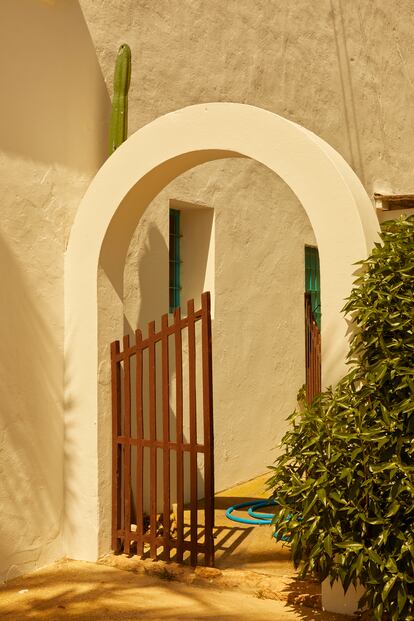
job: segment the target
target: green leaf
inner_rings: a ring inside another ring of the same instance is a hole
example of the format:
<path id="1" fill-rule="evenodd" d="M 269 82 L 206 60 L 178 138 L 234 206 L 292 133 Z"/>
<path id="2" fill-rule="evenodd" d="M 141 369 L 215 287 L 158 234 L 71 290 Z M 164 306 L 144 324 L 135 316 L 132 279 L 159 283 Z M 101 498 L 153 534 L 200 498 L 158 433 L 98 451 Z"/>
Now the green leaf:
<path id="1" fill-rule="evenodd" d="M 387 581 L 382 591 L 382 600 L 384 603 L 389 594 L 397 579 L 397 575 L 394 575 Z"/>
<path id="2" fill-rule="evenodd" d="M 329 499 L 331 499 L 341 504 L 346 504 L 346 500 L 343 498 L 341 498 L 337 491 L 334 490 L 329 492 Z"/>
<path id="3" fill-rule="evenodd" d="M 329 557 L 332 557 L 332 550 L 333 552 L 332 543 L 332 539 L 330 535 L 329 534 L 325 537 L 324 542 L 324 548 Z"/>
<path id="4" fill-rule="evenodd" d="M 355 564 L 355 568 L 356 576 L 359 576 L 361 573 L 363 567 L 364 561 L 364 555 L 361 551 L 357 558 L 357 560 Z"/>
<path id="5" fill-rule="evenodd" d="M 353 473 L 352 469 L 348 467 L 344 468 L 343 468 L 340 474 L 340 479 L 342 479 L 347 478 L 349 482 L 350 481 Z"/>
<path id="6" fill-rule="evenodd" d="M 338 547 L 354 551 L 362 550 L 363 546 L 361 543 L 353 542 L 346 542 L 344 543 L 337 543 L 337 545 Z"/>
<path id="7" fill-rule="evenodd" d="M 378 553 L 374 550 L 376 549 L 368 549 L 368 555 L 371 560 L 379 566 L 381 566 L 382 562 L 382 560 Z"/>
<path id="8" fill-rule="evenodd" d="M 326 507 L 327 504 L 327 498 L 326 491 L 324 488 L 320 488 L 318 489 L 317 490 L 317 495 L 321 501 Z"/>
<path id="9" fill-rule="evenodd" d="M 304 504 L 304 510 L 302 516 L 303 518 L 307 516 L 310 511 L 315 504 L 318 499 L 318 494 L 315 494 L 309 504 L 306 501 Z"/>
<path id="10" fill-rule="evenodd" d="M 401 587 L 398 592 L 397 598 L 398 612 L 399 613 L 401 613 L 404 608 L 407 601 L 407 594 L 405 590 L 406 589 L 402 590 Z"/>
<path id="11" fill-rule="evenodd" d="M 391 517 L 395 515 L 399 510 L 401 505 L 400 504 L 397 500 L 394 500 L 391 504 L 388 511 L 386 515 L 386 517 Z"/>
<path id="12" fill-rule="evenodd" d="M 385 567 L 391 571 L 391 572 L 396 573 L 398 572 L 398 568 L 395 561 L 392 557 L 388 557 L 385 564 Z"/>
<path id="13" fill-rule="evenodd" d="M 375 621 L 382 621 L 383 611 L 383 604 L 381 603 L 374 608 L 373 612 Z"/>
<path id="14" fill-rule="evenodd" d="M 387 470 L 397 470 L 397 464 L 393 462 L 389 463 L 383 463 L 375 465 L 370 465 L 370 469 L 373 473 L 377 473 L 386 471 Z"/>

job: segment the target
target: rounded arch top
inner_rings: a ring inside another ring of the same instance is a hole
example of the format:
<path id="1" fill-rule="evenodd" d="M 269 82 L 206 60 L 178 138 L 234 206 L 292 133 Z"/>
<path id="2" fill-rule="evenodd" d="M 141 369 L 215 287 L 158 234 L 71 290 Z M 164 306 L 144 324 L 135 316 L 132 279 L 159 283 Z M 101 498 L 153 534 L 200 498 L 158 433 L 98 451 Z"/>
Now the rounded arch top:
<path id="1" fill-rule="evenodd" d="M 227 157 L 247 157 L 260 162 L 278 174 L 291 188 L 307 211 L 318 241 L 322 231 L 339 213 L 343 230 L 351 219 L 366 239 L 365 252 L 369 249 L 377 234 L 378 224 L 372 205 L 359 179 L 344 159 L 327 143 L 307 129 L 276 114 L 254 106 L 236 103 L 208 103 L 190 106 L 167 114 L 151 122 L 131 135 L 102 166 L 93 180 L 79 207 L 72 229 L 68 245 L 68 255 L 85 242 L 85 234 L 90 228 L 95 234 L 87 240 L 92 244 L 90 251 L 99 249 L 111 221 L 122 202 L 134 185 L 145 180 L 152 190 L 147 189 L 148 195 L 160 190 L 171 180 L 187 170 L 204 162 Z"/>

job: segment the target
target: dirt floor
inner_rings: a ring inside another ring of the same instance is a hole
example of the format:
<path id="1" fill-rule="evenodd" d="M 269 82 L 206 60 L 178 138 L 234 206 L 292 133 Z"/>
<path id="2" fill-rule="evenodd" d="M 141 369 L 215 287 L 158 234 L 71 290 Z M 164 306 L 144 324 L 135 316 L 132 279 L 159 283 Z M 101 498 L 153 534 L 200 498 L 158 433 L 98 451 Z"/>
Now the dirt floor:
<path id="1" fill-rule="evenodd" d="M 27 576 L 13 580 L 0 590 L 0 620 L 11 621 L 51 621 L 65 619 L 76 621 L 135 621 L 139 619 L 168 620 L 190 620 L 205 619 L 229 621 L 336 621 L 346 618 L 299 606 L 294 606 L 285 601 L 266 599 L 259 593 L 255 595 L 241 592 L 235 589 L 217 589 L 204 585 L 200 586 L 184 584 L 173 580 L 133 573 L 98 564 L 72 561 L 61 561 Z"/>
<path id="2" fill-rule="evenodd" d="M 185 566 L 126 555 L 106 555 L 97 564 L 67 560 L 63 560 L 29 575 L 12 580 L 0 589 L 0 620 L 18 621 L 67 619 L 75 621 L 125 621 L 142 619 L 183 620 L 210 619 L 228 621 L 339 621 L 351 618 L 320 611 L 320 587 L 315 581 L 299 581 L 289 559 L 289 548 L 273 541 L 271 527 L 235 524 L 225 517 L 225 510 L 230 505 L 250 499 L 266 497 L 264 482 L 266 477 L 262 477 L 216 495 L 216 568 Z"/>

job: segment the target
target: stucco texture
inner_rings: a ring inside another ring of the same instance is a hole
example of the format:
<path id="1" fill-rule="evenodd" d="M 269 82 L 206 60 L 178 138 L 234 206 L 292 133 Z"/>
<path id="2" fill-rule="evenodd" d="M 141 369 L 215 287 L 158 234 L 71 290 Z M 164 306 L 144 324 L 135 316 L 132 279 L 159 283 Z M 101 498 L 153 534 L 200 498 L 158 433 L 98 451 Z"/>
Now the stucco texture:
<path id="1" fill-rule="evenodd" d="M 63 446 L 64 424 L 63 381 L 63 257 L 72 219 L 78 204 L 93 175 L 104 160 L 109 98 L 86 23 L 77 2 L 44 3 L 32 0 L 4 0 L 0 6 L 0 71 L 4 88 L 0 97 L 0 183 L 1 205 L 0 232 L 0 262 L 2 290 L 0 312 L 0 574 L 2 580 L 34 569 L 64 555 L 61 536 L 64 513 L 64 463 Z"/>
<path id="2" fill-rule="evenodd" d="M 353 166 L 369 193 L 384 186 L 396 193 L 412 192 L 410 165 L 414 131 L 414 110 L 408 105 L 413 93 L 414 75 L 414 48 L 411 25 L 414 14 L 414 8 L 410 0 L 399 1 L 397 12 L 387 0 L 361 0 L 354 2 L 339 0 L 319 0 L 317 5 L 309 0 L 157 0 L 125 0 L 120 8 L 117 0 L 96 3 L 90 0 L 81 0 L 81 6 L 88 24 L 107 85 L 111 89 L 113 66 L 117 46 L 125 40 L 132 49 L 133 77 L 130 93 L 130 132 L 160 115 L 191 104 L 212 101 L 234 101 L 263 107 L 303 125 L 329 142 Z"/>
<path id="3" fill-rule="evenodd" d="M 73 464 L 71 443 L 63 452 L 64 414 L 66 408 L 66 438 L 70 440 L 70 406 L 77 396 L 72 393 L 64 404 L 63 365 L 63 259 L 70 228 L 82 195 L 105 158 L 113 66 L 119 44 L 127 42 L 132 50 L 133 75 L 130 93 L 130 133 L 163 114 L 191 104 L 213 101 L 234 101 L 263 107 L 305 126 L 329 142 L 355 169 L 370 196 L 373 191 L 414 192 L 411 165 L 414 142 L 414 45 L 412 35 L 413 3 L 409 0 L 398 2 L 398 12 L 389 0 L 319 0 L 273 0 L 103 0 L 2 0 L 0 8 L 0 70 L 4 87 L 0 99 L 0 141 L 1 191 L 0 248 L 3 292 L 1 310 L 0 337 L 0 496 L 1 504 L 0 575 L 4 579 L 33 569 L 65 554 L 60 537 L 65 510 L 63 485 L 69 498 Z M 251 413 L 237 395 L 232 403 L 223 399 L 227 382 L 240 382 L 247 369 L 251 369 L 244 385 L 260 393 L 258 409 L 266 416 L 264 425 L 256 427 L 258 442 L 272 446 L 282 429 L 272 424 L 272 412 L 291 409 L 294 392 L 302 380 L 302 343 L 290 340 L 282 360 L 274 341 L 263 336 L 270 333 L 281 344 L 287 342 L 286 330 L 300 320 L 295 311 L 288 318 L 283 312 L 283 285 L 295 296 L 302 286 L 299 271 L 299 248 L 313 236 L 302 208 L 283 183 L 258 164 L 243 161 L 207 164 L 173 183 L 168 198 L 203 202 L 216 210 L 216 300 L 215 337 L 223 346 L 215 365 L 223 371 L 216 375 L 217 453 L 223 464 L 219 475 L 225 485 L 227 468 L 247 450 L 239 436 L 239 421 L 246 425 Z M 263 353 L 263 374 L 246 343 L 241 350 L 239 375 L 227 353 L 235 348 L 239 326 L 248 331 L 258 321 L 257 296 L 262 292 L 266 325 L 258 334 Z M 101 384 L 100 398 L 102 418 L 108 417 L 107 345 L 113 334 L 111 298 L 104 299 L 104 283 L 99 295 L 102 325 L 100 336 Z M 132 277 L 144 253 L 142 228 L 131 243 L 126 270 L 125 311 L 131 322 L 139 316 L 139 301 Z M 165 228 L 151 204 L 142 225 L 154 219 L 165 241 Z M 281 265 L 288 262 L 296 276 L 287 283 Z M 301 232 L 286 248 L 285 230 Z M 293 390 L 278 376 L 282 361 Z M 269 399 L 269 376 L 279 399 Z M 223 420 L 229 423 L 226 434 L 219 432 Z M 249 261 L 249 275 L 241 271 L 245 261 Z M 264 220 L 254 217 L 258 205 Z M 274 318 L 274 303 L 281 312 Z M 231 269 L 240 281 L 231 280 Z M 242 277 L 245 291 L 239 295 Z"/>

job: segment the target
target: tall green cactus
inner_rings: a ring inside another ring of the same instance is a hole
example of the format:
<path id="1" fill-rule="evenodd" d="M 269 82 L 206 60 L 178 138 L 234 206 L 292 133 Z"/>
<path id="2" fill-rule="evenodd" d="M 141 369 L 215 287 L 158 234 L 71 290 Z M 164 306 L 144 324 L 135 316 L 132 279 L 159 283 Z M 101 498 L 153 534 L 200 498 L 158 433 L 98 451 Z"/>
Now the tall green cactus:
<path id="1" fill-rule="evenodd" d="M 131 68 L 131 52 L 130 47 L 126 44 L 122 44 L 118 51 L 115 68 L 114 77 L 114 88 L 113 95 L 109 137 L 109 153 L 110 155 L 127 139 L 128 123 L 128 92 L 130 84 Z"/>

